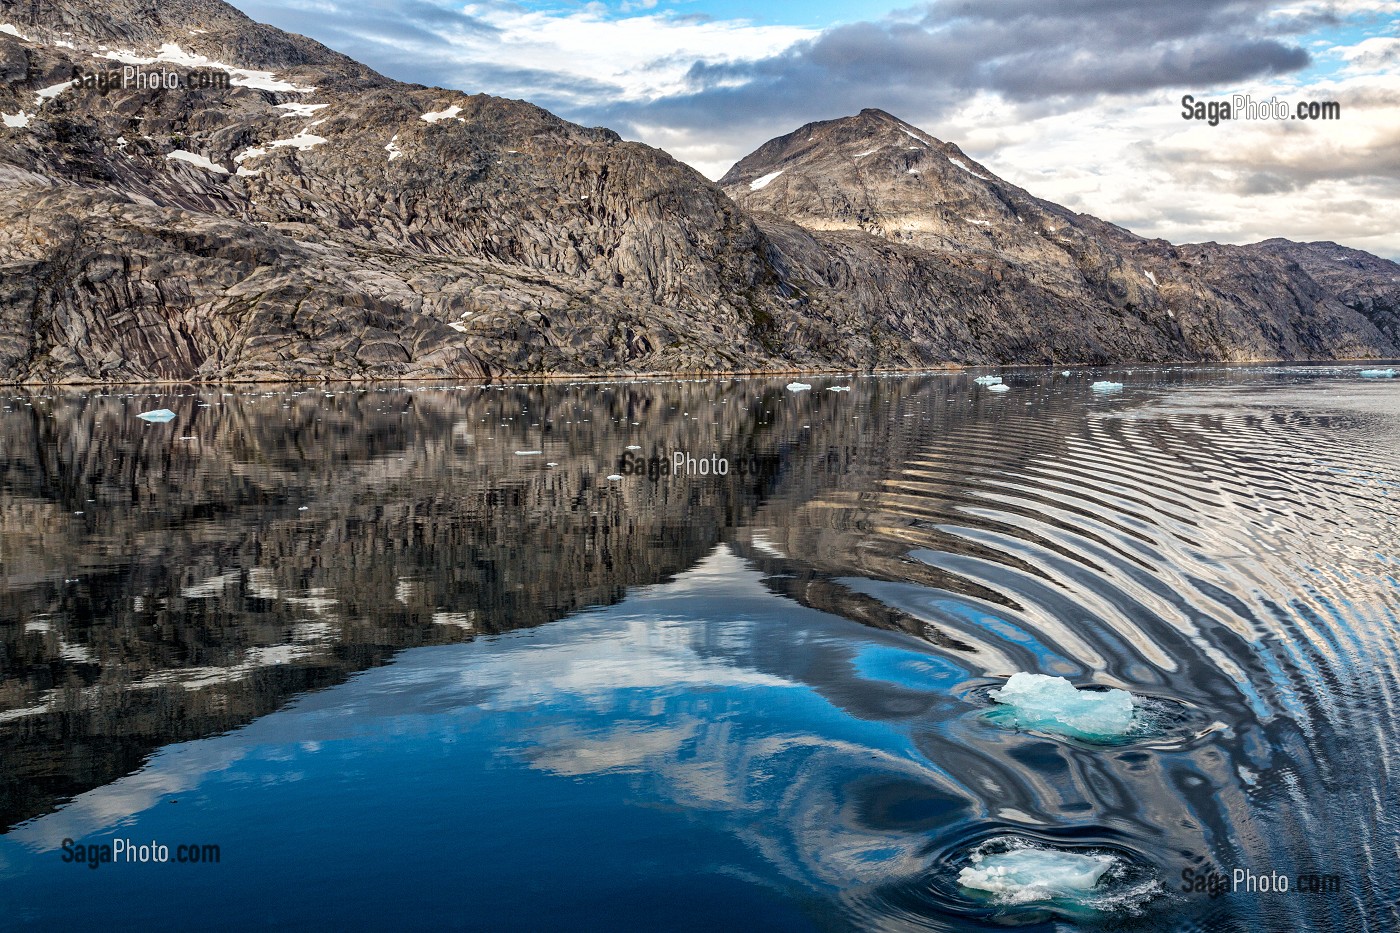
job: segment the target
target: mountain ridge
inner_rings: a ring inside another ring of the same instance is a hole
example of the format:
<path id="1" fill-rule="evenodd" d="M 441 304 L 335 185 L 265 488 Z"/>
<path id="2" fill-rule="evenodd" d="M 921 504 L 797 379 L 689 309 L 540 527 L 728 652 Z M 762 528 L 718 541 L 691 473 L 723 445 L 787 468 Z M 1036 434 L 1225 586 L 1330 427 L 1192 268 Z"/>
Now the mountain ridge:
<path id="1" fill-rule="evenodd" d="M 119 1 L 98 14 L 74 0 L 0 0 L 0 383 L 460 379 L 547 375 L 920 368 L 949 364 L 1379 357 L 1400 355 L 1393 295 L 1378 257 L 1332 270 L 1303 247 L 1171 246 L 1034 197 L 948 144 L 880 110 L 808 125 L 764 144 L 715 184 L 660 150 L 568 122 L 526 102 L 395 82 L 311 40 L 259 25 L 219 0 Z M 71 77 L 119 67 L 228 74 L 228 87 L 89 89 Z"/>

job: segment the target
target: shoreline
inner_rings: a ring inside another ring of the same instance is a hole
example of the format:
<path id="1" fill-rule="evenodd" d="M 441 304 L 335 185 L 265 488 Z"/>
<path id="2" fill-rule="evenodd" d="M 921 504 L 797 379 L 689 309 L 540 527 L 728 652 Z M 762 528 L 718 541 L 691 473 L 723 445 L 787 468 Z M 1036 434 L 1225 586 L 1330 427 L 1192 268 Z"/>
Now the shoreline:
<path id="1" fill-rule="evenodd" d="M 895 367 L 875 369 L 828 368 L 800 368 L 765 370 L 704 370 L 528 374 L 492 376 L 453 380 L 447 376 L 342 379 L 300 378 L 239 379 L 218 381 L 162 380 L 137 382 L 107 381 L 43 382 L 0 382 L 0 390 L 28 390 L 43 389 L 69 391 L 128 388 L 172 388 L 211 389 L 241 387 L 397 386 L 453 383 L 453 387 L 475 385 L 544 385 L 568 382 L 612 383 L 663 380 L 822 376 L 850 378 L 876 376 L 942 375 L 981 370 L 1031 369 L 1052 370 L 1074 369 L 1107 370 L 1129 367 L 1205 367 L 1287 365 L 1306 367 L 1331 365 L 1400 364 L 1400 358 L 1359 357 L 1327 359 L 1269 359 L 1194 361 L 1127 361 L 1108 363 L 1061 362 L 1041 363 L 937 364 L 925 367 Z"/>

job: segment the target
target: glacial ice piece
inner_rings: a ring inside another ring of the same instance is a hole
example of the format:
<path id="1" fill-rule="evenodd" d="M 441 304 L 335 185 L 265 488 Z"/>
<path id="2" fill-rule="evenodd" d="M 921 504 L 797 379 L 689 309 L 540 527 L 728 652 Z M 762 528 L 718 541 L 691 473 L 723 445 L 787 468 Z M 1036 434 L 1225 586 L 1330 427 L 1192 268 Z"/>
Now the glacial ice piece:
<path id="1" fill-rule="evenodd" d="M 1096 392 L 1108 393 L 1121 391 L 1123 388 L 1123 383 L 1103 380 L 1101 381 L 1096 381 L 1092 384 L 1091 389 Z"/>
<path id="2" fill-rule="evenodd" d="M 1005 686 L 990 693 L 992 700 L 1009 707 L 1016 724 L 1022 727 L 1044 730 L 1092 741 L 1100 741 L 1124 736 L 1133 725 L 1135 708 L 1133 695 L 1119 688 L 1102 691 L 1075 688 L 1066 678 L 1019 672 L 1010 677 Z"/>
<path id="3" fill-rule="evenodd" d="M 832 386 L 828 387 L 827 391 L 832 392 L 850 392 L 850 386 Z"/>
<path id="4" fill-rule="evenodd" d="M 998 376 L 984 375 L 975 378 L 974 382 L 979 385 L 988 386 L 997 385 L 1002 383 L 1002 378 Z"/>
<path id="5" fill-rule="evenodd" d="M 999 383 L 997 384 L 987 386 L 988 391 L 997 392 L 1006 392 L 1010 390 L 1010 387 Z"/>
<path id="6" fill-rule="evenodd" d="M 787 391 L 798 392 L 812 389 L 810 384 L 798 382 L 791 382 L 786 387 Z"/>
<path id="7" fill-rule="evenodd" d="M 1019 904 L 1056 900 L 1068 900 L 1082 903 L 1094 896 L 1096 885 L 1116 860 L 1111 855 L 1083 853 L 1030 846 L 989 854 L 974 852 L 971 858 L 972 865 L 961 870 L 957 879 L 963 887 L 990 894 L 998 903 Z"/>
<path id="8" fill-rule="evenodd" d="M 137 417 L 148 422 L 161 423 L 172 421 L 177 417 L 175 413 L 168 409 L 158 409 L 139 414 Z"/>
<path id="9" fill-rule="evenodd" d="M 1396 370 L 1392 368 L 1386 369 L 1373 369 L 1360 371 L 1360 376 L 1364 378 L 1394 378 L 1396 375 Z"/>

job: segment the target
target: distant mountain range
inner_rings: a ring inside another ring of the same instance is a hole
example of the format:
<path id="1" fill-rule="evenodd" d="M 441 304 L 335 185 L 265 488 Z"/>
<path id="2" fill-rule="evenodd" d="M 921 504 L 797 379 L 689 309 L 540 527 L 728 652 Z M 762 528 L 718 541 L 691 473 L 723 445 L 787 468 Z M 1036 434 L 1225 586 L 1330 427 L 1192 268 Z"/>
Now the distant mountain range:
<path id="1" fill-rule="evenodd" d="M 1400 357 L 1400 265 L 1330 243 L 1173 246 L 1036 198 L 947 144 L 879 110 L 810 125 L 766 143 L 714 184 L 660 150 L 566 122 L 529 103 L 394 82 L 314 41 L 258 24 L 218 0 L 118 0 L 98 6 L 76 0 L 0 0 L 0 382 L 471 378 L 520 375 L 907 368 L 960 364 Z"/>

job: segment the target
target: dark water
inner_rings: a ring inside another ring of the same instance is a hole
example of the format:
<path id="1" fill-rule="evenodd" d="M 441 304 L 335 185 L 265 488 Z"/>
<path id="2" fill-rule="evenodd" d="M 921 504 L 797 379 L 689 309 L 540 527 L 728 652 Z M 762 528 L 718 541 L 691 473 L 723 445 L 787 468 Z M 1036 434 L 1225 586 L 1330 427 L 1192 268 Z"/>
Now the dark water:
<path id="1" fill-rule="evenodd" d="M 1397 658 L 1400 381 L 1362 379 L 1351 367 L 1002 372 L 1012 391 L 993 394 L 962 375 L 808 380 L 811 392 L 786 392 L 784 379 L 537 386 L 7 395 L 0 431 L 0 929 L 577 929 L 1393 931 L 1400 928 Z M 1100 745 L 1017 728 L 989 715 L 989 691 L 1019 670 L 1130 690 L 1159 715 L 1156 730 Z M 1114 868 L 1085 899 L 992 898 L 958 884 L 963 868 L 1007 843 L 1114 856 Z M 1244 871 L 1290 878 L 1289 892 L 1181 890 L 1189 878 Z M 171 862 L 68 863 L 117 842 L 166 846 Z M 218 847 L 217 864 L 177 863 L 176 846 L 187 845 Z M 675 450 L 695 458 L 691 471 L 661 472 Z M 166 406 L 174 422 L 145 425 L 134 414 Z M 728 475 L 698 475 L 707 458 L 724 458 Z M 1126 383 L 1120 394 L 1091 391 L 1103 377 Z"/>

